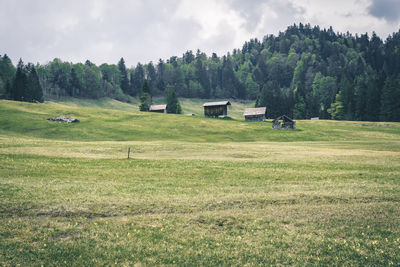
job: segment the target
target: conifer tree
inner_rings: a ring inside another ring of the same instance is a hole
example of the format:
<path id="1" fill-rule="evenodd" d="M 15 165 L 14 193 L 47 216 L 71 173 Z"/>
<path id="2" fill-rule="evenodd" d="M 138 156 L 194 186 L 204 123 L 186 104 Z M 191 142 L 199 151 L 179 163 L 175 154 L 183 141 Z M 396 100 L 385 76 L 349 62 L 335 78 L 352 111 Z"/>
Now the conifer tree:
<path id="1" fill-rule="evenodd" d="M 283 115 L 283 110 L 281 98 L 278 91 L 279 91 L 278 86 L 276 82 L 267 82 L 262 89 L 259 98 L 258 98 L 256 103 L 256 107 L 267 107 L 268 113 L 268 117 L 270 118 L 274 118 Z"/>
<path id="2" fill-rule="evenodd" d="M 10 97 L 12 100 L 23 101 L 24 101 L 26 90 L 27 78 L 24 66 L 22 59 L 20 59 L 17 66 L 17 70 L 12 90 L 11 91 Z"/>
<path id="3" fill-rule="evenodd" d="M 142 64 L 138 63 L 135 69 L 132 71 L 131 76 L 131 87 L 132 95 L 137 95 L 135 94 L 140 93 L 145 79 L 145 72 Z M 150 88 L 148 93 L 150 94 Z"/>
<path id="4" fill-rule="evenodd" d="M 152 101 L 151 100 L 150 90 L 146 78 L 143 83 L 143 84 L 140 97 L 140 103 L 139 107 L 140 111 L 149 111 Z"/>
<path id="5" fill-rule="evenodd" d="M 120 72 L 120 86 L 122 90 L 125 94 L 129 94 L 132 95 L 132 92 L 130 92 L 130 88 L 128 76 L 124 60 L 122 57 L 118 63 L 118 67 Z"/>
<path id="6" fill-rule="evenodd" d="M 202 91 L 200 97 L 207 99 L 211 97 L 210 96 L 211 91 L 209 79 L 207 75 L 206 69 L 203 65 L 203 63 L 200 56 L 198 56 L 196 60 L 195 65 L 197 79 L 203 90 Z"/>
<path id="7" fill-rule="evenodd" d="M 381 89 L 382 89 L 379 85 L 379 79 L 377 75 L 369 75 L 369 78 L 367 83 L 366 102 L 366 117 L 365 119 L 369 121 L 377 121 L 379 120 L 380 110 L 380 101 Z"/>
<path id="8" fill-rule="evenodd" d="M 163 92 L 165 91 L 165 87 L 166 85 L 164 80 L 165 64 L 163 60 L 161 59 L 160 59 L 157 65 L 157 87 L 158 91 Z"/>
<path id="9" fill-rule="evenodd" d="M 380 121 L 400 121 L 400 106 L 399 102 L 400 96 L 400 83 L 398 79 L 394 76 L 388 76 L 385 83 L 381 97 L 381 102 Z"/>
<path id="10" fill-rule="evenodd" d="M 156 87 L 157 77 L 156 70 L 152 62 L 150 62 L 147 66 L 146 70 L 148 82 L 149 83 L 150 91 L 151 91 L 153 95 L 154 90 L 155 92 Z"/>
<path id="11" fill-rule="evenodd" d="M 0 55 L 0 96 L 5 96 L 5 98 L 9 98 L 10 85 L 14 79 L 15 74 L 16 70 L 7 54 L 4 54 L 2 58 Z"/>
<path id="12" fill-rule="evenodd" d="M 343 76 L 340 82 L 340 90 L 341 88 L 343 106 L 344 106 L 345 119 L 350 120 L 354 118 L 355 109 L 354 88 L 353 83 L 348 79 L 344 76 Z"/>
<path id="13" fill-rule="evenodd" d="M 368 91 L 367 84 L 367 79 L 368 78 L 363 75 L 359 75 L 361 76 L 356 77 L 355 88 L 355 104 L 356 102 L 355 110 L 355 118 L 362 121 L 367 119 L 367 89 Z"/>
<path id="14" fill-rule="evenodd" d="M 41 86 L 39 80 L 36 70 L 33 64 L 29 63 L 29 64 L 25 66 L 21 58 L 18 64 L 17 70 L 14 82 L 12 88 L 8 83 L 7 87 L 8 87 L 7 92 L 11 100 L 31 102 L 43 102 L 43 91 Z"/>
<path id="15" fill-rule="evenodd" d="M 32 64 L 29 68 L 29 73 L 27 79 L 27 87 L 25 91 L 26 91 L 27 95 L 27 100 L 25 101 L 36 102 L 43 102 L 43 91 L 39 81 L 39 79 L 35 68 Z"/>
<path id="16" fill-rule="evenodd" d="M 167 113 L 180 114 L 181 114 L 182 111 L 181 108 L 178 98 L 176 96 L 174 88 L 168 85 L 166 95 L 167 109 Z"/>

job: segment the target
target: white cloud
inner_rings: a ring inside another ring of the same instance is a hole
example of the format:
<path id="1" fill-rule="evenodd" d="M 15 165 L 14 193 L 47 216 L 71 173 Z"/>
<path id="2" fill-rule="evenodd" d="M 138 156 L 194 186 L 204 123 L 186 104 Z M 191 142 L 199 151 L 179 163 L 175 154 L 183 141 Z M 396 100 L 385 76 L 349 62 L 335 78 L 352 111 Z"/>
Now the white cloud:
<path id="1" fill-rule="evenodd" d="M 192 49 L 200 48 L 202 51 L 211 52 L 224 53 L 241 44 L 242 40 L 250 38 L 250 34 L 241 27 L 246 21 L 224 1 L 207 0 L 194 2 L 189 0 L 183 0 L 175 14 L 176 18 L 182 18 L 195 21 L 200 27 L 200 29 L 197 34 L 196 38 L 191 41 Z M 218 44 L 220 46 L 214 46 Z"/>
<path id="2" fill-rule="evenodd" d="M 260 39 L 267 34 L 276 34 L 294 23 L 309 23 L 323 27 L 333 26 L 334 30 L 342 32 L 362 33 L 375 31 L 383 38 L 398 29 L 397 17 L 387 11 L 391 7 L 375 0 L 338 0 L 334 1 L 322 0 L 211 0 L 196 1 L 188 0 L 66 0 L 47 0 L 0 0 L 0 54 L 7 53 L 15 64 L 20 56 L 26 61 L 43 63 L 57 57 L 67 61 L 82 62 L 88 59 L 98 64 L 105 62 L 114 64 L 123 56 L 128 66 L 136 65 L 138 61 L 143 63 L 173 56 L 180 56 L 187 50 L 199 49 L 208 53 L 216 52 L 220 55 L 242 46 L 245 41 L 256 37 Z M 383 0 L 386 4 L 398 0 Z"/>
<path id="3" fill-rule="evenodd" d="M 341 32 L 360 33 L 358 34 L 374 31 L 384 39 L 389 34 L 397 30 L 393 26 L 389 25 L 384 21 L 376 18 L 369 14 L 368 10 L 371 0 L 341 0 L 331 1 L 309 0 L 291 0 L 293 4 L 302 8 L 306 11 L 305 12 L 302 18 L 304 23 L 310 23 L 314 25 L 318 25 L 322 28 L 333 27 L 335 31 Z"/>

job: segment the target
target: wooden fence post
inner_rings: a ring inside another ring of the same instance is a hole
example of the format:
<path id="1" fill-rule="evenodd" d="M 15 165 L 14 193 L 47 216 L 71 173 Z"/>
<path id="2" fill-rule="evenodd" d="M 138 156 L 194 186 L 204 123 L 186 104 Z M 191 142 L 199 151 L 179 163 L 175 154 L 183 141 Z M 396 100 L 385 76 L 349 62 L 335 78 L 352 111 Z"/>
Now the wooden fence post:
<path id="1" fill-rule="evenodd" d="M 128 149 L 128 160 L 130 157 L 130 146 Z"/>

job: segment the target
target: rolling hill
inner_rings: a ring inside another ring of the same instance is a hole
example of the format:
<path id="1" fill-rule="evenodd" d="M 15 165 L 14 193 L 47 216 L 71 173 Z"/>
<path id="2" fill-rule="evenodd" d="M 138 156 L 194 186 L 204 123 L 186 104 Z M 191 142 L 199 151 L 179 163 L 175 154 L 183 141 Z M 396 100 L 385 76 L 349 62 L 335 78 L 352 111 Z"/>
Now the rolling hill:
<path id="1" fill-rule="evenodd" d="M 137 106 L 124 103 L 109 99 L 104 99 L 99 101 L 89 100 L 79 100 L 60 102 L 49 102 L 45 104 L 37 104 L 8 101 L 1 101 L 0 134 L 19 135 L 41 138 L 61 140 L 92 141 L 137 141 L 168 140 L 202 142 L 227 142 L 272 141 L 284 142 L 291 141 L 380 141 L 398 139 L 400 132 L 400 125 L 396 123 L 374 122 L 322 121 L 297 121 L 297 131 L 276 131 L 271 128 L 271 121 L 263 122 L 245 122 L 241 115 L 246 105 L 233 102 L 232 107 L 228 112 L 234 120 L 226 120 L 205 118 L 201 115 L 197 116 L 190 116 L 170 114 L 157 114 L 137 111 Z M 202 114 L 201 100 L 184 100 L 183 105 L 184 112 Z M 76 117 L 81 121 L 76 124 L 63 124 L 46 121 L 47 118 L 60 116 L 60 115 Z"/>

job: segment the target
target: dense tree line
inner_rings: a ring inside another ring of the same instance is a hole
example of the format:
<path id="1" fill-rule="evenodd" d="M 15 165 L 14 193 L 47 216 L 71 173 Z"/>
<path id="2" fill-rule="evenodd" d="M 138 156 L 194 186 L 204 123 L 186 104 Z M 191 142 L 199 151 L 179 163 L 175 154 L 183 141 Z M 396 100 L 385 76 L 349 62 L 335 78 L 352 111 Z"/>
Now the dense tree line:
<path id="1" fill-rule="evenodd" d="M 300 119 L 314 117 L 326 119 L 368 120 L 375 121 L 381 120 L 400 121 L 400 31 L 391 35 L 383 42 L 374 32 L 371 37 L 366 34 L 358 35 L 335 33 L 332 28 L 326 29 L 300 24 L 291 26 L 276 36 L 272 35 L 265 36 L 263 40 L 253 39 L 247 42 L 239 49 L 234 49 L 232 53 L 219 57 L 214 52 L 210 57 L 199 50 L 194 53 L 188 50 L 180 57 L 174 56 L 165 61 L 160 59 L 157 63 L 139 64 L 131 68 L 126 67 L 123 58 L 116 65 L 104 64 L 97 66 L 89 61 L 74 64 L 56 59 L 45 65 L 37 65 L 36 69 L 45 98 L 77 97 L 94 98 L 107 96 L 128 102 L 130 97 L 141 97 L 144 104 L 149 105 L 153 96 L 166 96 L 167 88 L 173 87 L 175 96 L 193 98 L 226 98 L 255 100 L 257 106 L 267 106 L 269 118 L 284 114 Z M 7 84 L 11 84 L 15 76 L 16 70 L 11 70 L 11 61 L 3 57 L 0 62 L 0 94 L 5 95 Z M 147 87 L 143 92 L 144 81 Z"/>
<path id="2" fill-rule="evenodd" d="M 36 70 L 34 65 L 29 63 L 25 66 L 22 60 L 19 61 L 16 70 L 7 55 L 2 56 L 4 57 L 0 57 L 0 91 L 3 97 L 8 99 L 20 101 L 31 102 L 43 102 L 43 92 Z"/>

